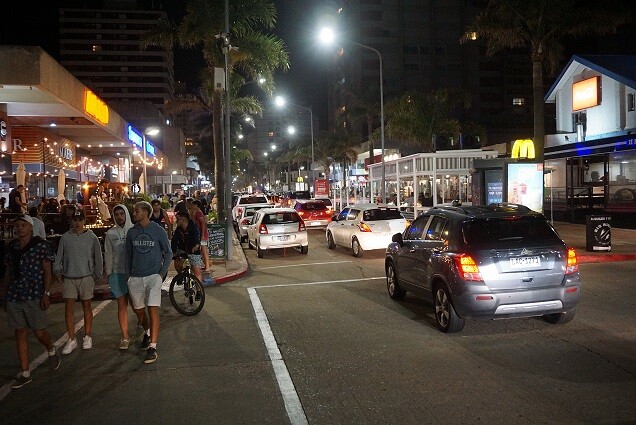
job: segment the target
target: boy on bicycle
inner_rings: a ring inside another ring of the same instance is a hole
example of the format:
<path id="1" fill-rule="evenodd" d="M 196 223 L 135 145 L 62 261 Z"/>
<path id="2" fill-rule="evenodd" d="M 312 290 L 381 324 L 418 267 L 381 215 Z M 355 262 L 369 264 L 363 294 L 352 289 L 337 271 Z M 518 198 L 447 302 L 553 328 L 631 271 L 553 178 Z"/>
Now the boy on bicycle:
<path id="1" fill-rule="evenodd" d="M 193 273 L 198 280 L 202 283 L 202 270 L 203 262 L 201 254 L 200 237 L 200 230 L 189 216 L 188 211 L 180 211 L 176 213 L 176 222 L 177 226 L 172 238 L 171 245 L 176 270 L 179 274 L 182 270 L 183 259 L 178 256 L 182 253 L 186 253 L 190 262 L 191 268 Z"/>

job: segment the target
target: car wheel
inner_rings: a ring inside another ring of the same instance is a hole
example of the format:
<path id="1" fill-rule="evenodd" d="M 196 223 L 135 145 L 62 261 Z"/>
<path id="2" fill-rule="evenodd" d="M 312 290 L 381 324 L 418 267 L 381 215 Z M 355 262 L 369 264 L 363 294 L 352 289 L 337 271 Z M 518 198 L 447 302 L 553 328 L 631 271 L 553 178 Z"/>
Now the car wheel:
<path id="1" fill-rule="evenodd" d="M 463 328 L 465 323 L 465 319 L 459 317 L 454 308 L 446 289 L 442 286 L 437 286 L 435 293 L 435 298 L 434 302 L 436 321 L 440 330 L 445 333 L 460 332 Z"/>
<path id="2" fill-rule="evenodd" d="M 240 236 L 240 243 L 243 243 L 247 241 L 247 236 Z"/>
<path id="3" fill-rule="evenodd" d="M 570 322 L 574 318 L 575 314 L 575 309 L 571 309 L 564 312 L 560 313 L 547 314 L 543 315 L 543 319 L 547 322 L 551 324 L 564 324 Z"/>
<path id="4" fill-rule="evenodd" d="M 263 251 L 260 247 L 260 245 L 257 241 L 256 245 L 257 255 L 258 258 L 263 258 L 264 256 L 264 249 Z"/>
<path id="5" fill-rule="evenodd" d="M 304 254 L 308 254 L 308 245 L 306 246 L 301 246 L 301 253 Z"/>
<path id="6" fill-rule="evenodd" d="M 386 268 L 386 278 L 387 288 L 390 298 L 397 300 L 403 300 L 407 292 L 401 288 L 398 282 L 397 274 L 395 270 L 394 266 L 391 261 Z"/>
<path id="7" fill-rule="evenodd" d="M 358 239 L 354 237 L 352 241 L 352 246 L 353 254 L 354 256 L 359 258 L 363 256 L 364 252 L 359 243 Z"/>
<path id="8" fill-rule="evenodd" d="M 327 232 L 327 244 L 328 248 L 333 250 L 334 249 L 336 248 L 336 244 L 334 240 L 333 236 L 331 232 Z"/>

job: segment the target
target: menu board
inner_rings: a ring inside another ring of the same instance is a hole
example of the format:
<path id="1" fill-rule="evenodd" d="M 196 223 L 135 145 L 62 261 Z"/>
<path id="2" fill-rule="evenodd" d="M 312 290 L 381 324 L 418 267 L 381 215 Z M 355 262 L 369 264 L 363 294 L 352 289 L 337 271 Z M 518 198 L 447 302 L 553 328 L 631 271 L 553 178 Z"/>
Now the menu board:
<path id="1" fill-rule="evenodd" d="M 207 246 L 210 258 L 224 259 L 227 258 L 226 247 L 226 228 L 225 224 L 207 224 L 208 240 L 208 246 Z"/>

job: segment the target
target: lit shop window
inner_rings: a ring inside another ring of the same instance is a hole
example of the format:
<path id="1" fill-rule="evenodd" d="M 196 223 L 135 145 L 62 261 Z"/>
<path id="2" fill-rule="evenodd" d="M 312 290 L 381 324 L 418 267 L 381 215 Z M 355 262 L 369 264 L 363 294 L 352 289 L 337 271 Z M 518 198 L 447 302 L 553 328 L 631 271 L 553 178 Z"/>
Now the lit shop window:
<path id="1" fill-rule="evenodd" d="M 515 106 L 523 106 L 525 103 L 525 98 L 513 98 L 512 100 L 512 104 Z"/>

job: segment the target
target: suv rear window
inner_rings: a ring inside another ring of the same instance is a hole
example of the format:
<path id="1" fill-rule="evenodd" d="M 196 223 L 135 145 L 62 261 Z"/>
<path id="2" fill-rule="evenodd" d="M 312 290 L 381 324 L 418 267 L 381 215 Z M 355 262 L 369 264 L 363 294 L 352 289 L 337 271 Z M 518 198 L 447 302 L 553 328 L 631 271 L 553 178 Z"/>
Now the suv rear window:
<path id="1" fill-rule="evenodd" d="M 363 220 L 366 221 L 390 220 L 393 219 L 400 219 L 404 218 L 402 214 L 398 209 L 390 208 L 381 208 L 375 209 L 365 210 L 363 214 Z"/>
<path id="2" fill-rule="evenodd" d="M 468 245 L 486 245 L 491 246 L 504 245 L 509 246 L 509 245 L 521 242 L 525 244 L 532 243 L 558 244 L 562 243 L 559 237 L 549 224 L 544 218 L 536 217 L 502 217 L 498 218 L 477 219 L 465 222 L 463 228 L 465 240 Z"/>
<path id="3" fill-rule="evenodd" d="M 310 202 L 306 202 L 296 205 L 300 205 L 300 209 L 304 211 L 317 211 L 326 209 L 326 204 L 322 201 L 314 201 Z"/>
<path id="4" fill-rule="evenodd" d="M 309 199 L 311 198 L 310 193 L 309 191 L 294 191 L 296 192 L 291 192 L 288 194 L 288 198 L 291 199 Z"/>
<path id="5" fill-rule="evenodd" d="M 247 204 L 268 203 L 268 201 L 266 197 L 262 196 L 252 196 L 248 197 L 244 197 L 240 198 L 238 204 L 240 205 Z"/>
<path id="6" fill-rule="evenodd" d="M 300 217 L 297 213 L 293 212 L 279 212 L 275 213 L 269 213 L 264 216 L 262 222 L 264 224 L 283 224 L 300 222 Z"/>

